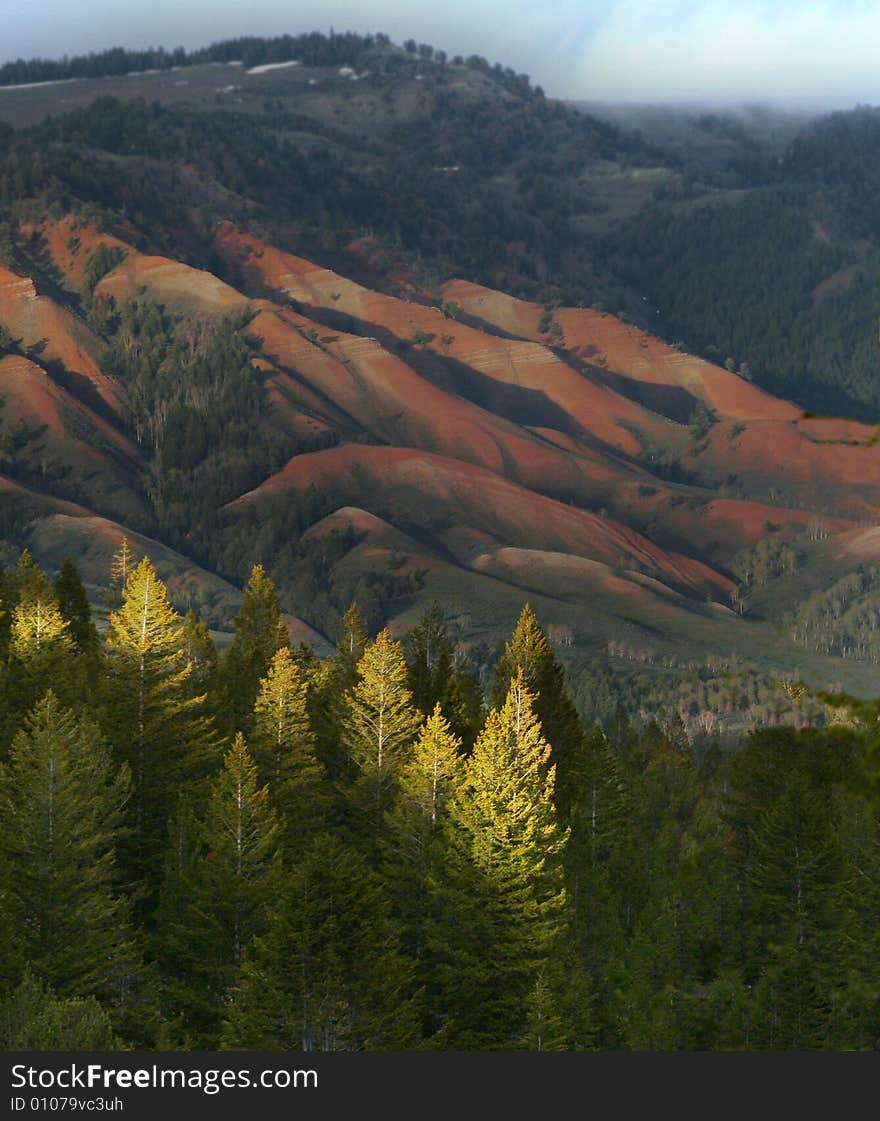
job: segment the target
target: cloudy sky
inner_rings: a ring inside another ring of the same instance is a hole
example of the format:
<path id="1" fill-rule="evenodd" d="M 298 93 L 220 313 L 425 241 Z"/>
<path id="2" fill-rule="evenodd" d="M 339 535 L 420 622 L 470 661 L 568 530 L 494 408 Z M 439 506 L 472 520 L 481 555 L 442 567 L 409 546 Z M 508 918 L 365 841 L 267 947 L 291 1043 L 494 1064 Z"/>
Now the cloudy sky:
<path id="1" fill-rule="evenodd" d="M 447 0 L 422 4 L 415 0 L 187 0 L 0 0 L 0 61 L 17 57 L 56 57 L 114 46 L 196 46 L 241 34 L 267 35 L 314 30 L 386 31 L 397 43 L 411 37 L 458 54 L 476 53 L 530 74 L 551 96 L 621 101 L 766 101 L 842 108 L 859 103 L 880 104 L 880 0 L 505 0 Z"/>

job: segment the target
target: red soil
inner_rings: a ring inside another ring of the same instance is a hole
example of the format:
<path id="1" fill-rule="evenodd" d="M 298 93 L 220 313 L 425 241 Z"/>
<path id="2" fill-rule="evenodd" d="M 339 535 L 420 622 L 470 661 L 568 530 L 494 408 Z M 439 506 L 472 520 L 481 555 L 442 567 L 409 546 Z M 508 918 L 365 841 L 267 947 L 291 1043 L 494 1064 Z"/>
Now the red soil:
<path id="1" fill-rule="evenodd" d="M 748 423 L 732 443 L 723 426 L 715 426 L 710 433 L 708 446 L 700 455 L 687 461 L 687 467 L 699 474 L 706 472 L 717 477 L 735 474 L 754 490 L 775 488 L 807 507 L 827 508 L 832 499 L 839 516 L 852 519 L 877 514 L 880 509 L 880 446 L 829 442 L 821 443 L 804 435 L 799 424 L 765 421 Z"/>
<path id="2" fill-rule="evenodd" d="M 728 581 L 704 565 L 659 548 L 635 531 L 612 520 L 538 495 L 485 469 L 414 449 L 344 445 L 329 450 L 294 457 L 283 470 L 256 489 L 230 504 L 231 508 L 273 497 L 280 498 L 290 489 L 302 493 L 309 485 L 338 494 L 351 503 L 368 509 L 383 508 L 390 502 L 400 508 L 410 507 L 413 515 L 422 517 L 439 516 L 490 532 L 497 541 L 591 558 L 615 565 L 622 560 L 631 567 L 643 566 L 666 580 L 695 588 L 727 588 Z"/>
<path id="3" fill-rule="evenodd" d="M 781 526 L 784 532 L 800 531 L 807 527 L 815 515 L 808 511 L 735 499 L 722 499 L 714 499 L 705 509 L 705 516 L 712 519 L 732 522 L 742 529 L 751 539 L 757 540 L 768 533 L 766 526 L 767 522 Z M 843 518 L 824 517 L 823 520 L 831 532 L 846 530 L 851 523 Z"/>
<path id="4" fill-rule="evenodd" d="M 0 322 L 24 349 L 39 345 L 41 357 L 60 361 L 65 368 L 88 379 L 106 403 L 116 410 L 119 406 L 118 396 L 115 384 L 101 369 L 96 359 L 103 349 L 103 343 L 82 321 L 48 297 L 37 295 L 33 281 L 27 277 L 20 277 L 0 263 Z"/>
<path id="5" fill-rule="evenodd" d="M 880 525 L 874 525 L 850 530 L 836 535 L 831 542 L 832 552 L 837 557 L 854 557 L 864 560 L 875 560 L 880 559 Z"/>
<path id="6" fill-rule="evenodd" d="M 584 431 L 620 451 L 636 455 L 641 447 L 627 425 L 635 427 L 657 440 L 671 439 L 671 423 L 614 391 L 585 379 L 543 345 L 490 335 L 447 317 L 440 310 L 373 292 L 307 260 L 279 251 L 248 234 L 241 233 L 227 223 L 217 230 L 217 246 L 220 253 L 239 264 L 250 284 L 265 291 L 282 292 L 302 305 L 345 313 L 391 333 L 397 339 L 413 339 L 418 331 L 431 338 L 430 345 L 436 354 L 449 357 L 500 383 L 538 391 L 564 410 Z"/>
<path id="7" fill-rule="evenodd" d="M 214 315 L 227 314 L 246 305 L 248 301 L 244 296 L 212 274 L 164 257 L 154 256 L 132 256 L 118 266 L 98 283 L 95 290 L 96 299 L 112 296 L 119 302 L 137 297 L 144 293 L 176 309 Z"/>
<path id="8" fill-rule="evenodd" d="M 5 399 L 4 416 L 8 424 L 16 424 L 21 420 L 33 424 L 47 425 L 50 435 L 56 437 L 59 451 L 71 443 L 79 449 L 78 454 L 104 462 L 104 457 L 71 430 L 71 422 L 75 417 L 77 430 L 81 432 L 85 426 L 114 444 L 119 451 L 132 458 L 136 456 L 134 446 L 103 419 L 54 382 L 43 369 L 28 359 L 15 355 L 8 355 L 0 360 L 0 393 Z"/>
<path id="9" fill-rule="evenodd" d="M 564 347 L 581 360 L 638 381 L 683 388 L 720 416 L 735 419 L 758 418 L 793 419 L 800 415 L 795 406 L 771 396 L 729 371 L 682 352 L 608 314 L 588 309 L 557 308 L 552 316 L 562 329 Z M 457 301 L 464 310 L 490 324 L 522 337 L 537 340 L 544 338 L 538 331 L 541 307 L 465 281 L 455 280 L 444 286 L 444 299 Z"/>
<path id="10" fill-rule="evenodd" d="M 421 447 L 508 474 L 526 486 L 579 495 L 586 500 L 594 496 L 596 479 L 613 480 L 615 473 L 595 450 L 584 447 L 557 449 L 541 434 L 537 436 L 424 379 L 403 360 L 372 339 L 331 331 L 298 314 L 260 302 L 260 311 L 248 328 L 263 339 L 263 348 L 276 364 L 296 374 L 284 383 L 284 392 L 295 407 L 339 422 L 347 416 L 387 443 Z"/>
<path id="11" fill-rule="evenodd" d="M 323 537 L 342 529 L 352 529 L 359 533 L 396 535 L 401 538 L 405 537 L 389 523 L 366 510 L 352 506 L 344 506 L 312 525 L 302 536 L 303 541 Z"/>
<path id="12" fill-rule="evenodd" d="M 78 225 L 74 215 L 67 215 L 57 221 L 45 220 L 39 228 L 49 254 L 56 267 L 62 274 L 68 286 L 76 292 L 82 291 L 85 283 L 85 269 L 94 252 L 102 245 L 108 248 L 118 248 L 127 253 L 136 253 L 133 247 L 111 234 L 99 231 L 93 224 Z"/>

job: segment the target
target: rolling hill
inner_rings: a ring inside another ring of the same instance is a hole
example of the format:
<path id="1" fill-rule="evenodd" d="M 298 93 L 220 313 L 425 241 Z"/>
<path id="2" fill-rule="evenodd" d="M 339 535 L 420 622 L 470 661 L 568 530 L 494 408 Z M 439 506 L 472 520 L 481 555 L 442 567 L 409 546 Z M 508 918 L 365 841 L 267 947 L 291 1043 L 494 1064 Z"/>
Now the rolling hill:
<path id="1" fill-rule="evenodd" d="M 17 233 L 15 265 L 3 270 L 0 303 L 4 500 L 6 549 L 26 546 L 51 570 L 69 553 L 79 558 L 93 588 L 123 530 L 160 561 L 180 604 L 201 609 L 215 628 L 228 626 L 239 586 L 258 560 L 272 571 L 297 634 L 331 641 L 341 612 L 357 597 L 371 622 L 404 630 L 431 600 L 443 601 L 469 641 L 497 642 L 527 599 L 575 652 L 626 642 L 629 649 L 748 658 L 782 672 L 797 667 L 822 682 L 859 679 L 862 667 L 798 648 L 767 612 L 746 612 L 740 559 L 768 540 L 803 551 L 833 579 L 855 570 L 878 551 L 866 527 L 880 514 L 880 452 L 867 425 L 812 418 L 732 372 L 668 345 L 607 313 L 558 306 L 549 321 L 542 306 L 460 279 L 447 282 L 437 300 L 416 285 L 406 299 L 382 292 L 285 250 L 226 219 L 213 228 L 217 261 L 241 286 L 158 252 L 128 224 L 106 232 L 74 213 L 36 219 Z M 798 566 L 772 576 L 797 582 Z"/>

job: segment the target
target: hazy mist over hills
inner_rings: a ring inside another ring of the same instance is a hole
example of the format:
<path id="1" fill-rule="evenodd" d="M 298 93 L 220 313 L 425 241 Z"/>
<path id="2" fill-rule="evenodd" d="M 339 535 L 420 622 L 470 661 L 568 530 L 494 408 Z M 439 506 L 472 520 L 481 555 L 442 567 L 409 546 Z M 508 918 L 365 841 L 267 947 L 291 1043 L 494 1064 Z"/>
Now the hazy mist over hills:
<path id="1" fill-rule="evenodd" d="M 455 0 L 439 9 L 392 0 L 376 0 L 366 16 L 363 4 L 350 0 L 325 0 L 298 5 L 295 14 L 279 8 L 275 0 L 254 0 L 244 28 L 239 4 L 229 0 L 196 1 L 183 8 L 167 0 L 138 9 L 120 0 L 88 0 L 60 7 L 39 1 L 9 11 L 3 53 L 6 59 L 84 54 L 122 44 L 134 49 L 159 46 L 196 48 L 205 44 L 207 26 L 214 39 L 299 33 L 316 29 L 369 33 L 381 30 L 400 43 L 409 38 L 441 46 L 451 54 L 480 54 L 527 73 L 555 97 L 621 103 L 709 103 L 716 106 L 758 101 L 783 106 L 824 110 L 880 102 L 880 92 L 872 47 L 880 35 L 880 14 L 874 4 L 837 0 L 793 0 L 771 5 L 751 0 L 731 6 L 716 0 L 678 0 L 660 5 L 643 0 L 552 0 L 538 9 L 523 0 L 487 0 L 477 5 Z"/>

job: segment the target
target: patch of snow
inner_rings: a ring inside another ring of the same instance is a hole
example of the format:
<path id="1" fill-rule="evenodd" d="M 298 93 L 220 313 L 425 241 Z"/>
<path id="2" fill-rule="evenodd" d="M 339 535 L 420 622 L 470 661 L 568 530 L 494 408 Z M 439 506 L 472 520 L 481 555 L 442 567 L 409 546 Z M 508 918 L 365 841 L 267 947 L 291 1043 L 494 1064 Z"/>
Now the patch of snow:
<path id="1" fill-rule="evenodd" d="M 296 67 L 301 65 L 300 60 L 292 60 L 285 62 L 263 64 L 249 69 L 244 72 L 250 75 L 257 75 L 269 72 L 278 69 Z"/>
<path id="2" fill-rule="evenodd" d="M 6 85 L 0 86 L 0 91 L 9 90 L 17 90 L 72 83 L 81 80 L 77 78 L 63 79 L 13 85 Z"/>

